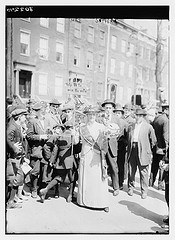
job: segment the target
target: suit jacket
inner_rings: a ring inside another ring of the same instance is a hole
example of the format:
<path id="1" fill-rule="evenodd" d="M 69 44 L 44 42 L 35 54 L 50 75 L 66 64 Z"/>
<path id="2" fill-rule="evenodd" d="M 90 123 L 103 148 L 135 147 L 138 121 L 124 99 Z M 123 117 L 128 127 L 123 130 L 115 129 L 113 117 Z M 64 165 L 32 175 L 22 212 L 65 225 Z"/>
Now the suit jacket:
<path id="1" fill-rule="evenodd" d="M 45 115 L 45 117 L 47 124 L 50 129 L 52 129 L 55 124 L 61 124 L 62 122 L 60 117 L 57 113 L 57 115 L 55 115 L 51 113 L 47 113 L 49 114 Z"/>
<path id="2" fill-rule="evenodd" d="M 47 121 L 48 120 L 44 119 L 44 129 L 43 127 L 40 123 L 38 119 L 36 118 L 31 118 L 28 124 L 28 128 L 27 132 L 26 137 L 31 148 L 31 157 L 38 158 L 42 159 L 42 148 L 47 140 L 40 139 L 40 135 L 45 134 L 48 128 Z"/>
<path id="3" fill-rule="evenodd" d="M 73 167 L 74 159 L 73 153 L 72 150 L 72 140 L 71 131 L 69 130 L 65 130 L 62 134 L 56 141 L 52 154 L 50 160 L 51 163 L 53 163 L 56 169 L 69 169 Z"/>
<path id="4" fill-rule="evenodd" d="M 154 119 L 153 124 L 153 128 L 154 128 L 157 139 L 157 146 L 160 148 L 168 148 L 169 136 L 169 128 L 168 124 L 169 126 L 169 121 L 166 115 L 167 114 L 162 114 L 158 116 Z"/>
<path id="5" fill-rule="evenodd" d="M 108 146 L 110 151 L 108 152 L 112 153 L 112 157 L 116 157 L 117 156 L 118 148 L 118 141 L 116 137 L 113 137 L 109 139 L 108 142 Z M 118 122 L 116 115 L 114 114 L 112 114 L 111 118 L 110 123 L 114 123 L 117 124 L 117 120 Z"/>
<path id="6" fill-rule="evenodd" d="M 12 118 L 8 124 L 7 127 L 7 156 L 11 158 L 14 158 L 22 156 L 22 153 L 25 153 L 25 146 L 23 140 L 23 136 L 21 131 L 21 127 L 17 125 L 14 119 Z M 23 148 L 22 151 L 20 151 L 16 148 L 14 144 L 17 142 L 22 143 Z"/>
<path id="7" fill-rule="evenodd" d="M 157 141 L 156 137 L 155 132 L 152 126 L 144 120 L 140 129 L 138 139 L 138 153 L 140 162 L 142 166 L 148 165 L 151 163 L 152 157 L 152 149 L 155 145 Z M 131 128 L 130 129 L 129 135 L 128 154 L 128 161 L 132 160 L 130 158 L 132 147 L 132 139 L 134 131 L 134 127 L 133 127 Z"/>

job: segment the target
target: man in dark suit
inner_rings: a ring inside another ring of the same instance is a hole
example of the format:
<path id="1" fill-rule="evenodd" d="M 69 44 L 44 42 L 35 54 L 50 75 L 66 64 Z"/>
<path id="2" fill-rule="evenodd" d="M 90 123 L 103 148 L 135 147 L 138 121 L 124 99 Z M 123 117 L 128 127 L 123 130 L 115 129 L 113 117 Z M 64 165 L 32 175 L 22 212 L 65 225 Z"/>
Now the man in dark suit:
<path id="1" fill-rule="evenodd" d="M 30 164 L 33 169 L 32 169 L 30 177 L 31 177 L 32 192 L 31 196 L 34 198 L 37 198 L 37 191 L 38 179 L 40 176 L 41 162 L 42 160 L 44 165 L 45 161 L 42 154 L 42 149 L 44 145 L 48 139 L 49 138 L 47 133 L 48 127 L 48 123 L 43 114 L 43 107 L 41 103 L 37 103 L 32 107 L 35 118 L 31 118 L 28 124 L 28 128 L 26 136 L 28 142 L 31 149 L 30 162 L 31 160 Z"/>
<path id="2" fill-rule="evenodd" d="M 133 194 L 134 185 L 135 179 L 135 175 L 138 167 L 140 175 L 141 195 L 142 199 L 145 199 L 147 197 L 148 187 L 148 176 L 149 164 L 151 163 L 152 157 L 152 149 L 156 143 L 156 138 L 154 130 L 152 126 L 148 123 L 145 121 L 144 117 L 148 113 L 143 109 L 136 109 L 136 123 L 134 127 L 130 128 L 128 144 L 128 153 L 127 151 L 128 157 L 128 195 L 132 196 Z"/>
<path id="3" fill-rule="evenodd" d="M 54 125 L 57 124 L 62 124 L 62 122 L 60 116 L 60 107 L 61 103 L 56 99 L 53 99 L 50 103 L 50 112 L 45 115 L 45 119 L 47 120 L 47 123 L 51 130 L 52 130 Z"/>
<path id="4" fill-rule="evenodd" d="M 125 172 L 127 172 L 125 161 L 126 157 L 126 153 L 127 141 L 128 141 L 127 136 L 128 128 L 128 124 L 124 118 L 123 119 L 124 113 L 124 112 L 123 108 L 119 105 L 114 109 L 114 111 L 117 117 L 117 123 L 119 126 L 120 130 L 120 134 L 118 140 L 118 148 L 117 161 L 119 172 L 119 187 L 121 191 L 123 189 L 123 185 Z"/>
<path id="5" fill-rule="evenodd" d="M 7 149 L 6 147 L 7 153 L 6 172 L 7 188 L 8 186 L 10 191 L 8 194 L 7 198 L 9 198 L 7 203 L 7 207 L 8 209 L 13 208 L 18 208 L 22 206 L 18 204 L 15 204 L 15 195 L 17 198 L 18 188 L 23 185 L 24 181 L 24 175 L 21 166 L 23 159 L 23 155 L 25 155 L 25 145 L 23 141 L 22 126 L 25 123 L 27 111 L 24 106 L 20 105 L 22 106 L 16 106 L 12 109 L 11 113 L 11 117 L 10 121 L 7 126 Z"/>
<path id="6" fill-rule="evenodd" d="M 158 189 L 163 191 L 163 187 L 164 183 L 162 178 L 163 176 L 163 169 L 162 171 L 159 167 L 159 163 L 164 157 L 168 148 L 169 137 L 168 130 L 169 126 L 169 122 L 168 117 L 166 113 L 166 109 L 170 107 L 168 105 L 164 105 L 160 108 L 162 109 L 162 114 L 159 108 L 159 112 L 152 124 L 155 131 L 156 136 L 157 140 L 157 145 L 154 149 L 153 156 L 153 162 L 152 162 L 150 178 L 149 183 L 150 186 L 153 186 L 156 179 L 156 177 L 159 169 Z"/>
<path id="7" fill-rule="evenodd" d="M 112 184 L 114 190 L 113 195 L 116 196 L 119 194 L 119 184 L 118 171 L 117 158 L 118 146 L 117 137 L 116 136 L 108 138 L 108 150 L 106 156 L 106 160 L 109 168 L 109 172 L 111 176 Z M 113 112 L 114 108 L 115 108 L 115 104 L 112 100 L 108 99 L 104 101 L 101 106 L 105 109 L 105 125 L 107 126 L 111 124 L 112 123 L 116 124 L 117 129 L 115 130 L 119 130 L 119 126 L 117 125 L 117 121 L 116 116 Z"/>

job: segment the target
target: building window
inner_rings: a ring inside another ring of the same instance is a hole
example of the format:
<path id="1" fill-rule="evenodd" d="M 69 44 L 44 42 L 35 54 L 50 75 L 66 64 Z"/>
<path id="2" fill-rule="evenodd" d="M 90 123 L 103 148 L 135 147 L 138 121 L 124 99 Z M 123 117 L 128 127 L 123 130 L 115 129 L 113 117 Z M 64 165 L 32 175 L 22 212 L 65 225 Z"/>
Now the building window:
<path id="1" fill-rule="evenodd" d="M 49 27 L 49 18 L 40 18 L 40 25 L 47 28 Z"/>
<path id="2" fill-rule="evenodd" d="M 123 98 L 123 87 L 121 85 L 119 88 L 119 100 L 120 102 Z"/>
<path id="3" fill-rule="evenodd" d="M 92 69 L 93 67 L 93 53 L 89 51 L 87 53 L 87 63 L 86 67 L 89 69 Z"/>
<path id="4" fill-rule="evenodd" d="M 112 36 L 111 41 L 111 48 L 115 50 L 117 45 L 117 37 L 116 36 Z"/>
<path id="5" fill-rule="evenodd" d="M 125 64 L 126 63 L 122 62 L 120 64 L 120 75 L 123 76 L 124 76 Z"/>
<path id="6" fill-rule="evenodd" d="M 64 47 L 63 43 L 57 42 L 56 43 L 56 61 L 60 63 L 63 63 L 64 49 Z"/>
<path id="7" fill-rule="evenodd" d="M 150 59 L 151 61 L 155 61 L 156 57 L 156 52 L 152 50 L 150 52 Z"/>
<path id="8" fill-rule="evenodd" d="M 143 58 L 143 53 L 144 49 L 143 46 L 139 46 L 139 47 L 138 51 L 139 49 L 138 53 L 140 58 Z"/>
<path id="9" fill-rule="evenodd" d="M 74 47 L 74 56 L 73 63 L 75 66 L 79 66 L 80 62 L 80 48 L 76 47 Z"/>
<path id="10" fill-rule="evenodd" d="M 121 52 L 124 53 L 126 52 L 126 42 L 127 41 L 123 40 L 121 42 Z"/>
<path id="11" fill-rule="evenodd" d="M 88 81 L 87 82 L 87 92 L 86 97 L 88 98 L 92 98 L 92 80 Z"/>
<path id="12" fill-rule="evenodd" d="M 28 22 L 30 22 L 30 18 L 22 18 L 20 19 Z"/>
<path id="13" fill-rule="evenodd" d="M 92 43 L 94 43 L 94 28 L 91 26 L 89 26 L 88 29 L 88 41 Z"/>
<path id="14" fill-rule="evenodd" d="M 30 52 L 30 33 L 25 31 L 20 31 L 20 54 L 24 55 L 29 56 Z"/>
<path id="15" fill-rule="evenodd" d="M 98 66 L 100 71 L 103 71 L 104 69 L 104 55 L 101 55 L 100 53 L 99 58 L 99 65 Z"/>
<path id="16" fill-rule="evenodd" d="M 75 22 L 74 35 L 75 37 L 80 38 L 81 38 L 81 23 L 76 21 Z"/>
<path id="17" fill-rule="evenodd" d="M 48 58 L 48 38 L 46 37 L 40 37 L 40 48 L 39 55 L 41 59 L 47 60 Z"/>
<path id="18" fill-rule="evenodd" d="M 39 73 L 39 95 L 47 95 L 47 74 L 45 73 Z"/>
<path id="19" fill-rule="evenodd" d="M 63 77 L 61 76 L 56 76 L 55 79 L 55 96 L 60 97 L 62 97 L 63 93 Z"/>
<path id="20" fill-rule="evenodd" d="M 127 90 L 127 98 L 128 102 L 132 100 L 131 99 L 132 92 L 131 88 L 128 87 Z"/>
<path id="21" fill-rule="evenodd" d="M 133 65 L 129 64 L 129 75 L 128 73 L 130 79 L 131 77 L 132 79 L 133 71 Z"/>
<path id="22" fill-rule="evenodd" d="M 103 46 L 105 45 L 105 32 L 101 30 L 100 31 L 100 45 Z"/>
<path id="23" fill-rule="evenodd" d="M 145 49 L 145 59 L 150 60 L 150 49 Z"/>
<path id="24" fill-rule="evenodd" d="M 134 44 L 130 43 L 129 46 L 129 51 L 131 54 L 132 56 L 134 53 Z"/>
<path id="25" fill-rule="evenodd" d="M 97 99 L 102 99 L 103 97 L 103 83 L 102 82 L 98 82 L 97 85 Z"/>
<path id="26" fill-rule="evenodd" d="M 149 81 L 149 69 L 147 67 L 145 70 L 145 80 L 148 81 Z"/>
<path id="27" fill-rule="evenodd" d="M 57 31 L 63 33 L 64 33 L 65 23 L 65 19 L 63 18 L 57 18 Z"/>
<path id="28" fill-rule="evenodd" d="M 149 71 L 149 81 L 154 82 L 155 82 L 155 71 L 151 69 Z"/>
<path id="29" fill-rule="evenodd" d="M 115 62 L 116 62 L 114 58 L 111 58 L 110 71 L 113 75 L 115 72 Z"/>

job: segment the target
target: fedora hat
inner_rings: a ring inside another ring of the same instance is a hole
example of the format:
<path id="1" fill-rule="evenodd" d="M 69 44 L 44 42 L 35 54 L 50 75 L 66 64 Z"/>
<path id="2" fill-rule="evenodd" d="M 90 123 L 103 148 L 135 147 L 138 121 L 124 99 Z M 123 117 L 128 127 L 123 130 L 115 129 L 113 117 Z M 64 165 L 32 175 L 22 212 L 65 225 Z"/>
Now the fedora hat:
<path id="1" fill-rule="evenodd" d="M 147 113 L 145 109 L 138 108 L 137 110 L 136 108 L 135 114 L 138 115 L 147 115 Z"/>
<path id="2" fill-rule="evenodd" d="M 121 106 L 117 106 L 113 111 L 115 112 L 119 111 L 123 113 L 124 113 L 124 111 L 122 107 Z"/>
<path id="3" fill-rule="evenodd" d="M 112 104 L 112 105 L 115 109 L 115 104 L 111 99 L 107 99 L 100 105 L 103 107 L 107 104 Z"/>
<path id="4" fill-rule="evenodd" d="M 56 99 L 52 99 L 49 104 L 52 105 L 61 105 L 63 103 L 61 103 Z"/>
<path id="5" fill-rule="evenodd" d="M 125 104 L 123 108 L 123 109 L 132 110 L 133 108 L 132 104 L 128 103 L 129 104 Z"/>

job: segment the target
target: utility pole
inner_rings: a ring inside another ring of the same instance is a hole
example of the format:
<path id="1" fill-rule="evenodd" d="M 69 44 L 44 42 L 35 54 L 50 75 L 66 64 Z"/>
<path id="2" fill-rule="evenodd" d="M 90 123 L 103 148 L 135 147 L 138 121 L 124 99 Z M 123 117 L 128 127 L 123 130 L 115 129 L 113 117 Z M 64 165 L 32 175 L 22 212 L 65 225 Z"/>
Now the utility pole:
<path id="1" fill-rule="evenodd" d="M 8 97 L 12 97 L 13 93 L 13 58 L 12 60 L 13 56 L 13 22 L 12 18 L 7 18 L 6 21 L 6 53 L 6 93 Z"/>
<path id="2" fill-rule="evenodd" d="M 163 53 L 162 44 L 162 20 L 157 20 L 157 33 L 156 50 L 156 67 L 155 71 L 156 83 L 156 100 L 158 100 L 160 105 L 161 105 L 161 102 L 160 89 L 162 86 L 162 80 L 161 76 L 162 62 Z"/>

